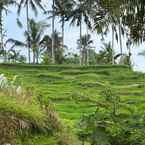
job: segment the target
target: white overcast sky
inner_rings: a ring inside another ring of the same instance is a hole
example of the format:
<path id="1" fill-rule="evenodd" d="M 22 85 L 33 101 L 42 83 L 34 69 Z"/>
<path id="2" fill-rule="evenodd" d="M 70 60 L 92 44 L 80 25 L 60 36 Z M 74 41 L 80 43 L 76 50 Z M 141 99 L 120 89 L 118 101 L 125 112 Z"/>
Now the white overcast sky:
<path id="1" fill-rule="evenodd" d="M 4 17 L 4 26 L 6 30 L 7 36 L 7 38 L 14 38 L 20 40 L 24 40 L 23 35 L 24 30 L 19 28 L 16 23 L 17 14 L 16 13 L 16 9 L 15 7 L 11 7 L 10 10 L 12 11 L 8 15 Z M 68 47 L 70 52 L 77 52 L 77 47 L 76 42 L 79 37 L 79 28 L 78 28 L 74 26 L 70 26 L 68 22 L 65 27 L 65 43 Z M 132 60 L 134 65 L 134 68 L 139 71 L 144 71 L 145 73 L 145 58 L 141 56 L 138 56 L 138 53 L 144 50 L 145 50 L 145 46 L 143 45 L 139 46 L 135 46 L 132 48 L 133 52 Z M 101 37 L 99 36 L 94 32 L 95 33 L 91 33 L 92 37 L 92 38 L 94 42 L 93 46 L 97 47 L 96 48 L 96 51 L 99 51 L 101 46 L 102 46 L 102 42 L 100 41 Z M 31 17 L 35 18 L 38 22 L 40 20 L 44 20 L 48 21 L 49 24 L 51 24 L 51 20 L 47 20 L 45 15 L 44 17 L 40 10 L 38 17 L 34 17 L 33 12 L 31 12 Z M 21 15 L 20 18 L 20 19 L 23 23 L 23 25 L 26 25 L 26 17 L 25 10 L 23 10 Z M 56 22 L 55 28 L 59 31 L 61 32 L 61 28 L 59 23 L 57 19 Z M 49 0 L 43 0 L 48 7 L 51 8 L 51 1 Z M 108 42 L 111 40 L 111 36 L 110 33 L 106 39 L 106 42 Z M 115 47 L 116 52 L 120 51 L 119 50 L 119 46 L 116 42 Z M 84 23 L 83 28 L 83 32 L 85 35 L 86 31 L 86 27 Z M 123 44 L 124 48 L 124 52 L 126 52 L 126 44 L 125 40 Z M 51 26 L 47 31 L 46 33 L 51 34 Z M 50 2 L 48 6 L 47 1 L 49 1 Z M 25 52 L 25 50 L 22 50 L 22 52 Z"/>

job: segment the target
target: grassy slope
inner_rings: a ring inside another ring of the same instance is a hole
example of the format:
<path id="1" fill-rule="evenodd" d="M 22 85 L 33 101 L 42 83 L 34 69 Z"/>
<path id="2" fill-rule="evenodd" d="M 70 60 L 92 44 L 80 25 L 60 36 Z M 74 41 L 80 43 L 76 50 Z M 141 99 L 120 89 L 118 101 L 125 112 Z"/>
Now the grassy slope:
<path id="1" fill-rule="evenodd" d="M 40 129 L 45 129 L 42 127 L 46 127 L 44 126 L 44 122 L 46 119 L 46 115 L 40 110 L 39 105 L 35 104 L 19 104 L 15 97 L 12 98 L 8 96 L 6 96 L 0 92 L 0 119 L 2 119 L 5 119 L 1 116 L 3 116 L 9 120 L 11 117 L 12 116 L 27 122 L 28 123 L 32 123 L 36 125 Z M 30 138 L 27 137 L 26 142 L 25 144 L 23 140 L 23 144 L 35 145 L 36 145 L 37 142 L 37 145 L 55 145 L 57 144 L 55 140 L 57 139 L 53 136 L 48 136 L 50 135 L 44 136 L 44 134 L 40 135 L 35 134 L 35 135 L 30 136 Z M 2 129 L 2 124 L 1 125 L 0 123 L 1 127 Z M 1 120 L 1 124 L 2 122 L 2 120 Z M 32 143 L 33 141 L 33 144 Z"/>
<path id="2" fill-rule="evenodd" d="M 43 99 L 43 101 L 52 103 L 62 119 L 67 122 L 70 126 L 74 127 L 76 123 L 81 117 L 83 115 L 91 112 L 95 110 L 96 99 L 97 100 L 101 99 L 101 93 L 104 89 L 104 85 L 110 85 L 117 94 L 121 96 L 122 101 L 127 101 L 133 106 L 138 106 L 144 108 L 145 101 L 144 96 L 145 98 L 145 74 L 135 73 L 130 70 L 125 66 L 107 66 L 85 67 L 77 67 L 55 66 L 39 66 L 17 65 L 0 65 L 0 73 L 4 73 L 9 77 L 16 75 L 18 75 L 19 81 L 22 85 L 32 87 Z"/>

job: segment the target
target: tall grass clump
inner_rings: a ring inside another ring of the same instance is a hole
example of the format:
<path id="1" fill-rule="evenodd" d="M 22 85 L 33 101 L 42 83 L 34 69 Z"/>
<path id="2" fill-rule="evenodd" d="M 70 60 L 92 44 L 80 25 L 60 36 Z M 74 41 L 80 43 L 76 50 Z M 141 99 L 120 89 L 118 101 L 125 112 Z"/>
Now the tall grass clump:
<path id="1" fill-rule="evenodd" d="M 59 118 L 58 114 L 56 113 L 54 108 L 51 104 L 47 103 L 47 104 L 43 102 L 42 96 L 38 96 L 32 91 L 33 90 L 28 88 L 26 89 L 19 85 L 17 85 L 17 76 L 15 76 L 11 79 L 9 79 L 3 74 L 1 74 L 0 77 L 0 145 L 7 144 L 15 145 L 19 144 L 24 145 L 36 145 L 37 141 L 38 145 L 49 144 L 50 141 L 49 138 L 54 138 L 54 142 L 58 145 L 69 145 L 73 144 L 74 140 L 72 138 L 72 134 L 68 132 L 65 125 L 63 125 Z M 43 138 L 47 139 L 44 143 Z M 38 140 L 39 136 L 40 138 L 38 142 Z"/>
<path id="2" fill-rule="evenodd" d="M 44 106 L 42 107 L 34 96 L 35 94 L 29 89 L 25 89 L 21 87 L 23 86 L 16 85 L 17 78 L 15 75 L 12 80 L 8 80 L 3 73 L 0 76 L 0 139 L 0 144 L 11 143 L 11 144 L 15 144 L 16 140 L 14 139 L 19 135 L 24 137 L 23 133 L 28 134 L 31 132 L 40 133 L 46 134 L 51 133 L 55 130 L 59 130 L 60 126 L 60 122 L 55 112 L 51 110 L 50 111 L 48 106 Z"/>

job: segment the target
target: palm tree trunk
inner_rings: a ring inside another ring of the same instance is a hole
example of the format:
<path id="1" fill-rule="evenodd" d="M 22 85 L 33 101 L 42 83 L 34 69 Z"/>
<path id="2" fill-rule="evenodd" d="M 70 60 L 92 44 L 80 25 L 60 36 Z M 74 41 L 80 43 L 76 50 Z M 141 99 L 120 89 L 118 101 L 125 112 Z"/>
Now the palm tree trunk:
<path id="1" fill-rule="evenodd" d="M 64 48 L 64 30 L 65 22 L 64 17 L 62 17 L 62 45 Z"/>
<path id="2" fill-rule="evenodd" d="M 119 19 L 119 38 L 120 46 L 120 50 L 121 56 L 123 53 L 122 40 L 122 36 L 121 27 L 121 21 Z"/>
<path id="3" fill-rule="evenodd" d="M 29 23 L 29 8 L 28 1 L 26 6 L 26 10 L 27 24 L 27 28 L 28 34 L 30 32 Z M 28 62 L 31 63 L 30 48 L 31 50 L 30 46 L 31 48 L 30 40 L 28 40 Z"/>
<path id="4" fill-rule="evenodd" d="M 82 43 L 82 20 L 80 20 L 80 65 L 83 65 L 83 56 Z"/>
<path id="5" fill-rule="evenodd" d="M 52 63 L 55 64 L 55 35 L 54 37 L 55 29 L 55 14 L 54 10 L 55 0 L 53 0 L 53 7 L 52 5 L 53 10 L 52 23 Z"/>
<path id="6" fill-rule="evenodd" d="M 39 50 L 37 50 L 36 55 L 36 63 L 39 64 Z"/>
<path id="7" fill-rule="evenodd" d="M 86 46 L 84 49 L 84 65 L 87 65 L 87 62 L 88 50 Z"/>
<path id="8" fill-rule="evenodd" d="M 86 57 L 87 61 L 87 65 L 89 66 L 89 49 L 87 49 L 87 59 Z"/>
<path id="9" fill-rule="evenodd" d="M 87 48 L 86 53 L 87 53 L 86 56 L 86 62 L 89 67 L 89 58 L 90 60 L 89 55 L 89 48 Z M 87 25 L 87 36 L 89 36 L 89 29 Z"/>
<path id="10" fill-rule="evenodd" d="M 3 22 L 2 17 L 2 10 L 0 10 L 0 49 L 3 54 L 4 58 L 4 62 L 5 60 L 5 55 L 3 41 L 3 24 L 2 20 Z"/>
<path id="11" fill-rule="evenodd" d="M 131 69 L 131 55 L 132 55 L 131 51 L 131 47 L 129 47 L 129 66 Z"/>
<path id="12" fill-rule="evenodd" d="M 112 25 L 112 50 L 114 50 L 114 34 L 116 34 L 114 33 L 114 25 Z M 112 53 L 112 64 L 114 64 L 114 54 Z M 112 51 L 113 52 L 113 51 Z"/>
<path id="13" fill-rule="evenodd" d="M 35 64 L 35 51 L 33 51 L 33 64 Z"/>

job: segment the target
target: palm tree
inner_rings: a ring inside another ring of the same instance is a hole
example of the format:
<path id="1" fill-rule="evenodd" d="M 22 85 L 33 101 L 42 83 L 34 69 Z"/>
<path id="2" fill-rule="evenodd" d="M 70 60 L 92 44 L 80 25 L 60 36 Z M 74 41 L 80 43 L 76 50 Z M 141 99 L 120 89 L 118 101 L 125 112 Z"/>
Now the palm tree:
<path id="1" fill-rule="evenodd" d="M 64 46 L 64 31 L 65 23 L 65 19 L 70 11 L 72 10 L 75 3 L 74 4 L 74 0 L 69 1 L 71 0 L 55 0 L 55 15 L 60 17 L 61 18 L 60 22 L 63 24 L 61 24 L 62 32 L 62 43 Z"/>
<path id="2" fill-rule="evenodd" d="M 18 13 L 19 15 L 23 7 L 27 8 L 26 9 L 26 14 L 27 28 L 28 33 L 30 31 L 29 22 L 29 7 L 31 7 L 31 8 L 34 12 L 36 16 L 38 12 L 37 10 L 37 6 L 41 9 L 43 9 L 44 11 L 44 9 L 41 3 L 41 0 L 20 0 L 20 2 L 18 8 Z M 28 40 L 27 44 L 28 50 L 28 56 L 29 64 L 31 62 L 31 58 L 30 53 L 31 49 L 30 51 L 31 48 L 29 40 Z"/>
<path id="3" fill-rule="evenodd" d="M 4 11 L 7 15 L 8 7 L 7 9 L 8 6 L 16 4 L 16 1 L 14 0 L 1 0 L 0 3 L 0 49 L 1 53 L 5 56 L 3 57 L 6 57 L 4 47 L 4 33 L 3 28 L 4 30 L 3 25 L 3 13 Z"/>
<path id="4" fill-rule="evenodd" d="M 102 50 L 100 50 L 98 55 L 97 56 L 97 62 L 103 64 L 112 64 L 112 58 L 114 55 L 114 51 L 111 47 L 111 43 L 103 43 Z"/>
<path id="5" fill-rule="evenodd" d="M 54 47 L 55 53 L 55 57 L 56 63 L 61 64 L 63 62 L 64 56 L 64 48 L 67 48 L 67 46 L 63 45 L 62 42 L 62 37 L 59 32 L 55 31 L 54 34 L 55 43 Z"/>
<path id="6" fill-rule="evenodd" d="M 8 60 L 9 62 L 13 62 L 16 63 L 17 62 L 22 63 L 26 62 L 26 57 L 20 54 L 20 53 L 21 52 L 16 50 L 12 48 L 7 52 Z"/>
<path id="7" fill-rule="evenodd" d="M 52 0 L 52 10 L 46 12 L 49 16 L 50 14 L 52 15 L 48 17 L 51 18 L 52 18 L 52 47 L 51 51 L 52 50 L 51 54 L 52 58 L 50 59 L 52 59 L 52 63 L 55 63 L 55 50 L 54 46 L 55 48 L 54 44 L 55 46 L 54 42 L 55 42 L 53 34 L 55 33 L 55 20 L 56 16 L 57 16 L 61 18 L 60 22 L 62 23 L 62 43 L 64 46 L 64 30 L 65 22 L 65 18 L 68 14 L 72 8 L 74 3 L 73 2 L 75 1 L 71 0 L 73 1 L 67 0 Z"/>
<path id="8" fill-rule="evenodd" d="M 123 15 L 123 20 L 122 20 L 124 24 L 124 25 L 128 27 L 130 31 L 130 36 L 134 43 L 139 44 L 143 43 L 145 41 L 144 37 L 145 39 L 145 28 L 144 30 L 145 24 L 145 10 L 144 12 L 145 1 L 141 0 L 129 0 L 125 2 L 127 3 L 126 4 L 123 8 L 125 12 L 126 10 L 126 14 Z"/>
<path id="9" fill-rule="evenodd" d="M 122 19 L 122 8 L 121 10 L 122 1 L 117 1 L 111 0 L 111 2 L 108 0 L 101 2 L 98 4 L 99 6 L 96 12 L 95 13 L 95 17 L 93 18 L 94 24 L 95 29 L 100 33 L 104 35 L 105 33 L 105 35 L 110 32 L 110 27 L 111 25 L 112 33 L 112 46 L 110 47 L 114 48 L 114 39 L 116 36 L 116 41 L 119 42 L 120 48 L 120 54 L 123 54 L 122 40 L 122 36 L 124 36 L 125 32 L 125 28 Z M 112 57 L 112 64 L 114 64 L 114 57 Z"/>
<path id="10" fill-rule="evenodd" d="M 41 41 L 40 44 L 45 54 L 46 57 L 47 55 L 47 58 L 51 59 L 52 57 L 52 39 L 49 35 L 45 35 Z"/>
<path id="11" fill-rule="evenodd" d="M 70 15 L 68 15 L 66 20 L 69 21 L 67 20 L 71 20 L 71 24 L 70 22 L 71 25 L 75 25 L 75 24 L 80 27 L 80 65 L 84 64 L 83 63 L 82 48 L 82 44 L 81 39 L 82 41 L 81 37 L 82 39 L 82 25 L 84 20 L 85 22 L 85 23 L 90 25 L 89 17 L 88 12 L 88 8 L 87 1 L 82 0 L 78 0 L 75 4 L 74 8 L 73 9 L 69 14 Z"/>
<path id="12" fill-rule="evenodd" d="M 32 18 L 29 22 L 29 31 L 25 31 L 24 33 L 25 41 L 23 42 L 18 40 L 12 39 L 8 39 L 7 43 L 11 43 L 12 45 L 12 47 L 27 47 L 27 43 L 29 40 L 33 54 L 33 63 L 37 63 L 38 65 L 39 61 L 40 53 L 42 52 L 41 48 L 41 44 L 40 44 L 43 38 L 44 31 L 48 26 L 45 22 L 39 21 L 41 22 L 35 22 Z"/>
<path id="13" fill-rule="evenodd" d="M 48 35 L 44 36 L 44 37 L 41 42 L 41 43 L 42 48 L 44 48 L 44 53 L 48 55 L 48 56 L 52 58 L 52 52 L 51 54 L 52 50 L 52 44 L 53 38 L 51 38 L 54 37 L 54 51 L 55 57 L 54 55 L 55 59 L 55 62 L 59 64 L 61 64 L 63 62 L 64 56 L 64 48 L 67 48 L 67 46 L 63 45 L 62 42 L 62 36 L 60 36 L 60 33 L 55 30 L 54 32 L 55 33 L 51 35 L 51 37 L 49 36 Z"/>
<path id="14" fill-rule="evenodd" d="M 82 51 L 83 63 L 82 61 L 83 65 L 89 65 L 89 52 L 92 47 L 92 45 L 90 45 L 94 42 L 91 40 L 91 35 L 85 34 L 87 35 L 83 35 L 81 39 L 81 42 L 79 38 L 78 43 L 79 47 L 80 45 L 80 41 L 82 44 Z"/>

